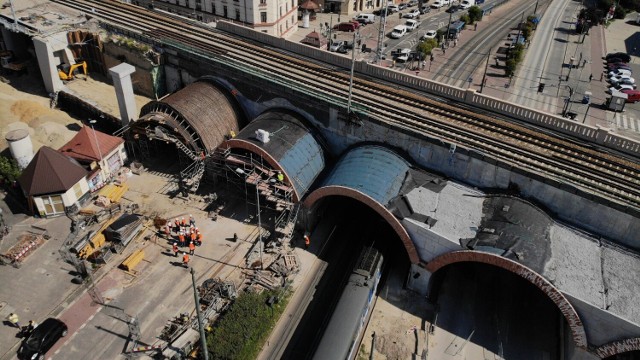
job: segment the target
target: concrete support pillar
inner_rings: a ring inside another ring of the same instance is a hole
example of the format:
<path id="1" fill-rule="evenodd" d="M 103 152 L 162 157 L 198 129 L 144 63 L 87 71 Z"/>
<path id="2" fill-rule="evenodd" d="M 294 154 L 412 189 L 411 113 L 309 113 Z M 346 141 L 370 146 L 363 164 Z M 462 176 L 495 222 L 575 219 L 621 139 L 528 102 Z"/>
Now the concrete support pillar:
<path id="1" fill-rule="evenodd" d="M 118 102 L 122 125 L 125 126 L 129 124 L 129 122 L 137 118 L 135 99 L 132 86 L 131 75 L 135 71 L 135 67 L 126 63 L 122 63 L 109 69 L 114 85 Z"/>
<path id="2" fill-rule="evenodd" d="M 422 295 L 428 295 L 428 288 L 430 279 L 432 274 L 423 267 L 416 264 L 412 264 L 408 276 L 406 287 Z"/>
<path id="3" fill-rule="evenodd" d="M 34 47 L 39 67 L 46 91 L 49 93 L 57 92 L 63 89 L 64 85 L 58 75 L 57 66 L 58 64 L 54 55 L 55 50 L 51 45 L 48 39 L 38 38 L 34 37 L 33 39 Z"/>

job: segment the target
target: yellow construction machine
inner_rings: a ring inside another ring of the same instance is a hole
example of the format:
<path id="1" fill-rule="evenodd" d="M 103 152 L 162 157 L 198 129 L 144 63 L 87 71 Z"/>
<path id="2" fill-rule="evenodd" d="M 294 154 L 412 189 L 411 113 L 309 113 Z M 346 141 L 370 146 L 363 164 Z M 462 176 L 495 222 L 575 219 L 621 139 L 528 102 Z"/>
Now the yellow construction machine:
<path id="1" fill-rule="evenodd" d="M 61 80 L 66 81 L 70 81 L 75 79 L 78 72 L 81 68 L 84 75 L 85 82 L 87 78 L 87 65 L 85 61 L 83 61 L 73 65 L 69 65 L 65 63 L 60 64 L 58 67 L 58 73 Z"/>

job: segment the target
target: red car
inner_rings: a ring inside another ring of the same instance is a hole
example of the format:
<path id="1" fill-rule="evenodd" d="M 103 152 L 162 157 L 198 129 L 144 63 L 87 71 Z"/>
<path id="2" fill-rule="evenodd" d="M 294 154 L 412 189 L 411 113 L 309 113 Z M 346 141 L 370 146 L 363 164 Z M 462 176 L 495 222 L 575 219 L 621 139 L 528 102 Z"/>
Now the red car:
<path id="1" fill-rule="evenodd" d="M 359 23 L 355 22 L 343 22 L 345 23 L 341 23 L 334 26 L 334 30 L 352 32 L 358 29 L 359 25 Z"/>
<path id="2" fill-rule="evenodd" d="M 634 103 L 638 101 L 640 101 L 640 91 L 638 90 L 622 90 L 621 92 L 625 93 L 629 96 L 628 97 L 626 101 L 628 103 Z"/>

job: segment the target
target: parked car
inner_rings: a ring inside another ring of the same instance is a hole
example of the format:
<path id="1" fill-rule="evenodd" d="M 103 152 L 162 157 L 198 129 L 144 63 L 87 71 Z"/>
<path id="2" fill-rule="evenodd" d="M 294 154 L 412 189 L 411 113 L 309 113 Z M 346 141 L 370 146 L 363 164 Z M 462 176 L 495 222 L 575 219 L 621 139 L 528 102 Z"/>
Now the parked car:
<path id="1" fill-rule="evenodd" d="M 66 336 L 68 332 L 67 324 L 55 318 L 48 318 L 35 328 L 27 338 L 22 343 L 18 351 L 18 357 L 21 359 L 33 360 L 34 359 L 44 359 L 46 352 L 62 337 Z"/>
<path id="2" fill-rule="evenodd" d="M 405 18 L 407 18 L 414 19 L 418 17 L 419 17 L 420 13 L 421 12 L 417 9 L 413 9 L 415 10 L 410 11 L 402 16 Z"/>
<path id="3" fill-rule="evenodd" d="M 619 84 L 618 85 L 610 87 L 607 91 L 608 93 L 612 93 L 615 89 L 617 91 L 630 90 L 634 90 L 634 86 L 633 85 Z"/>
<path id="4" fill-rule="evenodd" d="M 329 47 L 329 51 L 334 52 L 338 50 L 339 48 L 343 46 L 346 41 L 333 41 Z"/>
<path id="5" fill-rule="evenodd" d="M 627 63 L 631 61 L 631 60 L 630 56 L 626 53 L 622 52 L 616 52 L 614 53 L 610 53 L 605 56 L 605 59 L 608 60 L 612 58 L 617 58 L 622 60 L 622 61 Z"/>
<path id="6" fill-rule="evenodd" d="M 625 75 L 630 76 L 632 75 L 632 71 L 631 70 L 621 69 L 615 69 L 617 70 L 609 71 L 608 75 L 609 77 Z"/>
<path id="7" fill-rule="evenodd" d="M 420 14 L 425 14 L 430 12 L 431 9 L 428 4 L 427 6 L 426 4 L 424 5 L 420 8 Z"/>
<path id="8" fill-rule="evenodd" d="M 621 76 L 617 77 L 611 77 L 609 80 L 610 84 L 614 86 L 619 84 L 632 85 L 633 85 L 635 89 L 635 79 L 629 76 Z"/>
<path id="9" fill-rule="evenodd" d="M 412 0 L 408 1 L 408 6 L 411 7 L 416 6 L 420 3 L 419 2 L 418 0 Z"/>
<path id="10" fill-rule="evenodd" d="M 607 67 L 609 70 L 610 71 L 614 71 L 617 69 L 622 69 L 631 70 L 630 66 L 626 63 L 610 63 L 612 64 L 608 64 Z"/>
<path id="11" fill-rule="evenodd" d="M 397 50 L 394 55 L 396 61 L 403 62 L 405 62 L 409 60 L 410 52 L 411 54 L 411 49 L 409 48 L 403 48 Z"/>
<path id="12" fill-rule="evenodd" d="M 421 40 L 433 39 L 436 38 L 437 34 L 437 31 L 435 30 L 428 30 L 421 38 Z"/>
<path id="13" fill-rule="evenodd" d="M 398 5 L 389 5 L 388 4 L 387 9 L 388 14 L 398 12 L 400 11 L 400 9 Z"/>
<path id="14" fill-rule="evenodd" d="M 390 35 L 391 39 L 392 38 L 398 39 L 404 36 L 407 32 L 406 26 L 402 25 L 398 25 L 394 27 Z"/>
<path id="15" fill-rule="evenodd" d="M 353 19 L 363 24 L 369 24 L 374 23 L 376 19 L 374 14 L 363 13 L 358 15 Z"/>
<path id="16" fill-rule="evenodd" d="M 411 20 L 406 20 L 405 25 L 407 29 L 407 31 L 412 31 L 420 27 L 420 26 L 422 22 L 417 20 L 409 19 Z"/>
<path id="17" fill-rule="evenodd" d="M 407 8 L 409 6 L 408 3 L 400 3 L 398 6 L 399 10 L 403 10 Z"/>
<path id="18" fill-rule="evenodd" d="M 357 28 L 355 23 L 351 22 L 343 22 L 345 23 L 341 23 L 334 26 L 334 30 L 351 32 L 355 31 Z"/>
<path id="19" fill-rule="evenodd" d="M 437 0 L 433 3 L 432 3 L 430 7 L 433 8 L 437 9 L 442 7 L 444 6 L 444 2 L 443 4 L 442 0 Z"/>
<path id="20" fill-rule="evenodd" d="M 629 62 L 625 61 L 621 58 L 610 58 L 606 60 L 607 65 L 608 64 L 613 63 L 627 63 Z"/>
<path id="21" fill-rule="evenodd" d="M 449 7 L 446 11 L 446 12 L 450 13 L 454 13 L 458 11 L 459 9 L 460 11 L 460 6 L 458 5 L 453 5 Z"/>
<path id="22" fill-rule="evenodd" d="M 626 93 L 628 97 L 626 101 L 628 103 L 634 103 L 638 101 L 640 101 L 640 91 L 636 90 L 630 90 L 626 89 L 628 90 L 623 90 L 620 92 Z"/>

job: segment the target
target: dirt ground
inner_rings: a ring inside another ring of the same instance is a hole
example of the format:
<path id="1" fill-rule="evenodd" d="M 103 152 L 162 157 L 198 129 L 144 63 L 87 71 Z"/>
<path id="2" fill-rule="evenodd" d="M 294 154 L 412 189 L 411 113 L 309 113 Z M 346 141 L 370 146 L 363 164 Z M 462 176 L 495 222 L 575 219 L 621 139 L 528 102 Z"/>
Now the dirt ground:
<path id="1" fill-rule="evenodd" d="M 0 76 L 0 134 L 4 140 L 7 133 L 16 129 L 28 129 L 33 145 L 34 153 L 43 145 L 58 149 L 71 139 L 82 125 L 80 119 L 76 119 L 57 109 L 50 109 L 50 99 L 43 86 L 36 68 L 32 65 L 27 76 Z M 119 111 L 114 90 L 112 86 L 99 79 L 88 78 L 88 81 L 76 80 L 68 83 L 67 87 L 73 92 L 79 94 L 103 110 L 119 118 Z M 138 114 L 142 106 L 152 99 L 136 95 L 136 103 Z M 1 141 L 0 151 L 4 151 L 8 146 L 7 141 Z"/>

